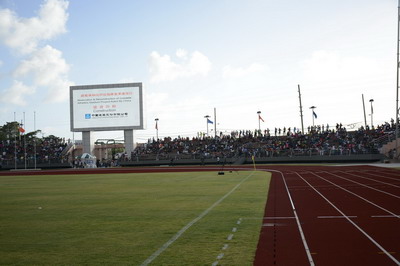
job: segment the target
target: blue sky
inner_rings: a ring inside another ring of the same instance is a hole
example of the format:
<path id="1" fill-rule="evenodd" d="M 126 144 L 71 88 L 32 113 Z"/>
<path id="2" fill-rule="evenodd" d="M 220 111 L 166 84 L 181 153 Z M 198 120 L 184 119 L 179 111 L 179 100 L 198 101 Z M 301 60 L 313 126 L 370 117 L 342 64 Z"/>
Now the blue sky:
<path id="1" fill-rule="evenodd" d="M 19 122 L 25 112 L 27 131 L 33 130 L 33 112 L 36 112 L 36 127 L 45 133 L 72 139 L 69 123 L 69 86 L 125 82 L 143 82 L 146 98 L 146 111 L 147 129 L 135 133 L 137 141 L 142 142 L 155 135 L 154 118 L 159 118 L 159 136 L 192 136 L 206 129 L 205 115 L 213 115 L 213 108 L 217 108 L 217 130 L 224 131 L 258 128 L 257 111 L 262 111 L 262 129 L 280 127 L 301 127 L 297 86 L 301 86 L 305 128 L 312 124 L 310 105 L 317 106 L 315 123 L 334 126 L 338 122 L 345 125 L 354 124 L 358 126 L 364 123 L 361 94 L 366 98 L 367 123 L 371 123 L 369 99 L 374 99 L 374 125 L 393 119 L 395 114 L 397 2 L 393 0 L 283 1 L 222 1 L 119 1 L 0 0 L 0 124 L 14 120 L 14 111 Z M 123 132 L 96 132 L 98 138 L 123 138 Z M 80 133 L 75 133 L 75 139 L 81 139 Z"/>

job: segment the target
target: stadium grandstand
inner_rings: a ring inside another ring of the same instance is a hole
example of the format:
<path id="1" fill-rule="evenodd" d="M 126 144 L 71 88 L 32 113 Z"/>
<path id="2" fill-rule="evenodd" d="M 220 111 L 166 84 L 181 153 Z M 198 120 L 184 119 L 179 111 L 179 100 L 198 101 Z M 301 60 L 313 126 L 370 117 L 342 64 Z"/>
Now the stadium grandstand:
<path id="1" fill-rule="evenodd" d="M 361 127 L 356 130 L 349 130 L 340 123 L 333 127 L 325 126 L 308 127 L 307 132 L 303 134 L 297 128 L 276 128 L 272 130 L 241 130 L 222 133 L 215 137 L 208 137 L 204 134 L 191 138 L 185 137 L 150 139 L 145 143 L 138 143 L 130 156 L 124 151 L 124 141 L 105 139 L 95 141 L 94 151 L 97 167 L 148 165 L 183 164 L 239 164 L 250 163 L 254 160 L 265 163 L 274 162 L 330 162 L 383 161 L 398 160 L 395 147 L 395 124 L 393 120 L 375 128 Z M 81 162 L 80 157 L 83 153 L 82 142 L 58 137 L 52 135 L 39 138 L 40 130 L 22 133 L 18 130 L 21 125 L 17 122 L 10 122 L 1 127 L 0 157 L 2 169 L 85 167 Z"/>

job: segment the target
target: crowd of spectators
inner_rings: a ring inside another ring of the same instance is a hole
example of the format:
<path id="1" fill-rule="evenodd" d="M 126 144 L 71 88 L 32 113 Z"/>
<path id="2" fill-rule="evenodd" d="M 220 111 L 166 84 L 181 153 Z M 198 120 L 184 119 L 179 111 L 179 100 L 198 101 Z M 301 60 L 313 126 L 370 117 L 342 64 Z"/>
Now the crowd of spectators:
<path id="1" fill-rule="evenodd" d="M 25 153 L 26 155 L 26 160 L 28 164 L 33 164 L 35 157 L 35 149 L 36 151 L 36 163 L 63 163 L 68 161 L 67 155 L 62 153 L 68 144 L 65 138 L 61 138 L 50 136 L 51 137 L 37 138 L 36 139 L 20 137 L 12 140 L 4 140 L 0 142 L 0 159 L 1 165 L 15 165 L 15 156 L 16 158 L 17 164 L 23 164 L 25 161 Z"/>
<path id="2" fill-rule="evenodd" d="M 173 138 L 169 137 L 156 140 L 151 138 L 147 143 L 139 145 L 131 155 L 131 160 L 159 160 L 166 159 L 170 160 L 187 159 L 225 158 L 258 157 L 269 157 L 292 156 L 369 154 L 378 153 L 380 148 L 384 143 L 379 140 L 392 134 L 396 128 L 393 119 L 390 123 L 386 123 L 375 128 L 360 128 L 356 130 L 348 131 L 341 123 L 333 127 L 321 125 L 307 128 L 307 132 L 303 134 L 299 128 L 276 128 L 272 130 L 247 130 L 233 131 L 228 134 L 222 134 L 212 137 L 201 134 L 194 138 L 182 137 Z M 0 141 L 0 159 L 1 165 L 14 165 L 16 154 L 17 164 L 23 164 L 26 160 L 31 165 L 35 159 L 34 152 L 36 148 L 36 163 L 64 163 L 68 162 L 67 146 L 73 144 L 68 140 L 50 135 L 49 137 L 30 139 L 18 138 L 14 140 L 6 140 Z M 128 156 L 124 154 L 117 160 L 128 160 Z M 102 164 L 98 167 L 105 167 L 109 165 Z"/>
<path id="3" fill-rule="evenodd" d="M 216 158 L 248 157 L 252 156 L 259 157 L 267 157 L 313 155 L 341 155 L 378 153 L 382 143 L 376 140 L 394 131 L 395 125 L 393 121 L 390 124 L 386 123 L 376 128 L 360 128 L 353 131 L 349 131 L 339 123 L 333 128 L 328 125 L 317 126 L 308 128 L 308 132 L 302 134 L 298 128 L 287 128 L 271 130 L 267 129 L 263 131 L 259 130 L 247 130 L 233 131 L 228 134 L 221 134 L 216 137 L 208 137 L 204 135 L 192 138 L 174 138 L 168 137 L 158 140 L 152 139 L 145 144 L 137 147 L 132 155 L 132 160 L 155 160 L 168 159 L 175 160 L 185 158 L 189 159 Z"/>

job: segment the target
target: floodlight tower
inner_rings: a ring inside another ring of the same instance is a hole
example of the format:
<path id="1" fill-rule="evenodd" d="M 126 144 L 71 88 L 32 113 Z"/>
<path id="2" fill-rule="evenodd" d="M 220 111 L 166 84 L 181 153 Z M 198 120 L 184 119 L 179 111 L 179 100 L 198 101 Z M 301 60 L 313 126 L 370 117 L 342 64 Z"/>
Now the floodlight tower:
<path id="1" fill-rule="evenodd" d="M 301 97 L 300 86 L 298 83 L 298 92 L 299 96 L 300 110 L 301 123 L 302 129 L 302 134 L 304 134 L 304 130 L 303 117 L 302 106 Z"/>

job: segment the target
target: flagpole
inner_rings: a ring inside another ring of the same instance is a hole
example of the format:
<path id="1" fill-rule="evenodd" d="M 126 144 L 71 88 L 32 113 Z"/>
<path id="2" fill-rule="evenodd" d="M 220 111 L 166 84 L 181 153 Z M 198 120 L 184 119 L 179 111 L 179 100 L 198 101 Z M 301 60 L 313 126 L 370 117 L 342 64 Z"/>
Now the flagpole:
<path id="1" fill-rule="evenodd" d="M 209 136 L 209 132 L 208 125 L 209 121 L 208 123 L 208 118 L 211 116 L 207 115 L 203 117 L 206 118 L 206 122 L 207 134 L 207 138 Z"/>
<path id="2" fill-rule="evenodd" d="M 315 110 L 316 106 L 311 106 L 310 109 L 312 109 L 312 114 L 313 128 L 314 126 L 314 115 L 315 117 L 314 112 L 314 108 Z"/>
<path id="3" fill-rule="evenodd" d="M 261 111 L 257 111 L 258 117 L 259 131 L 261 131 L 260 124 L 260 117 Z"/>
<path id="4" fill-rule="evenodd" d="M 158 136 L 158 123 L 159 119 L 157 118 L 155 119 L 156 123 L 156 138 L 157 142 L 159 137 Z"/>
<path id="5" fill-rule="evenodd" d="M 36 150 L 36 113 L 34 110 L 34 133 L 33 137 L 34 145 L 34 169 L 38 168 L 37 167 L 37 163 Z"/>
<path id="6" fill-rule="evenodd" d="M 372 104 L 374 101 L 375 100 L 371 99 L 368 101 L 371 103 L 371 130 L 373 127 L 373 105 Z"/>
<path id="7" fill-rule="evenodd" d="M 16 130 L 14 133 L 14 157 L 15 165 L 15 169 L 17 169 L 17 151 L 16 147 L 17 135 L 18 128 L 14 129 Z M 15 126 L 18 127 L 17 125 L 16 116 L 16 112 L 14 112 L 14 118 Z"/>
<path id="8" fill-rule="evenodd" d="M 217 127 L 216 129 L 217 124 L 216 113 L 216 109 L 214 106 L 214 131 L 215 135 L 214 133 L 215 139 L 217 136 Z"/>
<path id="9" fill-rule="evenodd" d="M 27 160 L 26 156 L 27 158 L 26 145 L 26 135 L 24 132 L 24 138 L 23 136 L 24 144 L 24 161 L 25 169 L 27 169 Z M 25 122 L 25 112 L 23 112 L 23 125 L 26 129 Z"/>

